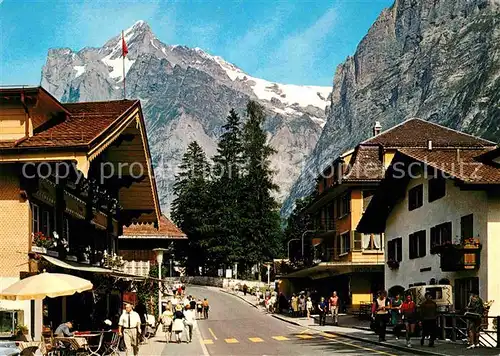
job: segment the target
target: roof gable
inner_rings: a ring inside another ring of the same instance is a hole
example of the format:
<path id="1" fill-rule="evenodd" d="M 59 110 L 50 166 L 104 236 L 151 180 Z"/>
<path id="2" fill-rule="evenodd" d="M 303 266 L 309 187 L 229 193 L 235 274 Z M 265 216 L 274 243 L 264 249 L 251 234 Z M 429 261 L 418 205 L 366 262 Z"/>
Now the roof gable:
<path id="1" fill-rule="evenodd" d="M 432 143 L 433 147 L 484 147 L 493 146 L 497 145 L 493 142 L 477 137 L 442 126 L 438 124 L 427 121 L 417 118 L 412 118 L 377 135 L 362 142 L 362 144 L 379 145 L 386 147 L 427 147 L 429 139 Z"/>
<path id="2" fill-rule="evenodd" d="M 154 224 L 147 224 L 135 223 L 129 226 L 123 226 L 123 234 L 119 238 L 146 238 L 180 239 L 187 239 L 186 235 L 172 222 L 165 216 L 161 215 L 158 228 L 155 227 Z"/>

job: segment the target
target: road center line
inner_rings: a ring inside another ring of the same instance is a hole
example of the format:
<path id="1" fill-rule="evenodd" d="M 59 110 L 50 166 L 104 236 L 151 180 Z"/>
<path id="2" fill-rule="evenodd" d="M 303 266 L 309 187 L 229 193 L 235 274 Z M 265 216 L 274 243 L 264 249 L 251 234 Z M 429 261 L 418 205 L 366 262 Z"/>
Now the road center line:
<path id="1" fill-rule="evenodd" d="M 216 336 L 211 328 L 208 328 L 208 329 L 212 336 L 215 340 L 218 340 Z"/>

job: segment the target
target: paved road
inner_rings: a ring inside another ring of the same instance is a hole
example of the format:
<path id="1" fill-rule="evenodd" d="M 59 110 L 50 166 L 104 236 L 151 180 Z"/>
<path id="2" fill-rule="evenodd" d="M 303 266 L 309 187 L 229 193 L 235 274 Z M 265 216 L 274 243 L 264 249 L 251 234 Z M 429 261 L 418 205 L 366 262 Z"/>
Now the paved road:
<path id="1" fill-rule="evenodd" d="M 412 354 L 340 337 L 324 334 L 289 324 L 276 319 L 253 307 L 236 297 L 223 292 L 205 287 L 193 286 L 188 286 L 187 293 L 193 295 L 197 298 L 208 298 L 210 305 L 210 314 L 208 320 L 199 320 L 198 324 L 202 339 L 201 343 L 205 345 L 209 355 L 215 356 L 230 355 L 256 355 L 260 356 L 273 355 L 320 355 L 340 353 L 347 356 L 352 355 L 408 355 Z"/>

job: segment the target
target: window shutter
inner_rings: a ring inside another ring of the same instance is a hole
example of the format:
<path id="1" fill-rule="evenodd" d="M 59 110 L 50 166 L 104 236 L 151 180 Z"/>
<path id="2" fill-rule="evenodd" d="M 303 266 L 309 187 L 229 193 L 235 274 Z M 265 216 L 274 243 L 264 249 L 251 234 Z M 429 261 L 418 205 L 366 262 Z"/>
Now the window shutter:
<path id="1" fill-rule="evenodd" d="M 432 250 L 434 246 L 439 245 L 438 237 L 437 235 L 438 231 L 437 227 L 432 227 L 430 231 L 430 252 L 433 253 Z"/>
<path id="2" fill-rule="evenodd" d="M 426 231 L 424 230 L 418 233 L 418 245 L 419 243 L 418 252 L 418 257 L 422 257 L 426 255 Z"/>
<path id="3" fill-rule="evenodd" d="M 396 260 L 400 262 L 402 261 L 402 238 L 398 238 L 397 241 L 397 255 Z"/>
<path id="4" fill-rule="evenodd" d="M 415 258 L 415 238 L 414 234 L 410 234 L 409 237 L 409 258 L 411 259 Z"/>
<path id="5" fill-rule="evenodd" d="M 388 242 L 388 260 L 396 260 L 396 248 L 395 244 L 396 240 L 392 240 Z"/>

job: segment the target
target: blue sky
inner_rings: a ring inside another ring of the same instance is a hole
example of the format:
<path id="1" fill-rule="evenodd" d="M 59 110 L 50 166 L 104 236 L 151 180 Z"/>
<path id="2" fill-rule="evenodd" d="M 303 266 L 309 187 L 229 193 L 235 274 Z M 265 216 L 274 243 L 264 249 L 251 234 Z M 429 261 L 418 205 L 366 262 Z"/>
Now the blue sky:
<path id="1" fill-rule="evenodd" d="M 235 64 L 251 75 L 277 82 L 316 85 L 331 85 L 336 66 L 355 51 L 357 45 L 382 10 L 392 5 L 393 0 L 307 0 L 295 1 L 276 0 L 163 1 L 155 0 L 129 1 L 27 0 L 0 0 L 0 84 L 39 84 L 41 69 L 46 60 L 47 49 L 55 47 L 67 47 L 77 50 L 87 46 L 100 47 L 109 39 L 139 20 L 147 21 L 158 38 L 165 43 L 199 47 L 214 55 L 218 55 Z"/>

